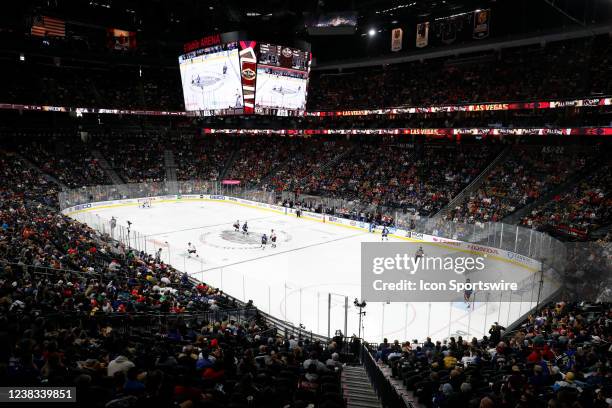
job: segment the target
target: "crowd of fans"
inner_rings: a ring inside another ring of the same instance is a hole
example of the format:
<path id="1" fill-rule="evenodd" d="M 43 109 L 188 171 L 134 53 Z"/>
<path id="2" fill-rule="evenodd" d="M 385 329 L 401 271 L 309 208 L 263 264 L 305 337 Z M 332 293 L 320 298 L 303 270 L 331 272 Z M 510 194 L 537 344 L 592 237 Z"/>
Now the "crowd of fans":
<path id="1" fill-rule="evenodd" d="M 442 214 L 443 220 L 464 223 L 498 222 L 540 199 L 550 196 L 551 200 L 521 216 L 520 224 L 540 229 L 556 229 L 585 240 L 590 232 L 610 224 L 607 178 L 609 159 L 601 150 L 602 145 L 526 145 L 497 141 L 488 142 L 475 140 L 453 143 L 445 141 L 405 142 L 393 137 L 359 138 L 300 138 L 266 137 L 253 144 L 250 136 L 195 136 L 176 133 L 170 135 L 148 132 L 137 134 L 89 135 L 85 142 L 78 136 L 56 135 L 12 139 L 20 141 L 10 148 L 68 188 L 113 184 L 112 170 L 126 183 L 147 183 L 164 181 L 167 173 L 165 155 L 172 152 L 178 181 L 206 180 L 206 191 L 213 191 L 210 183 L 219 182 L 221 177 L 240 181 L 240 187 L 267 191 L 304 202 L 303 207 L 353 218 L 362 213 L 377 217 L 396 217 L 396 211 L 418 217 L 431 217 L 442 209 L 499 155 L 499 163 L 490 169 L 479 186 Z M 94 156 L 96 149 L 111 169 L 105 170 Z M 326 201 L 317 201 L 315 197 L 325 197 Z M 602 160 L 602 169 L 594 168 Z M 593 169 L 587 178 L 585 171 Z"/>
<path id="2" fill-rule="evenodd" d="M 612 165 L 609 161 L 601 166 L 597 166 L 590 174 L 564 193 L 557 195 L 539 208 L 534 209 L 521 220 L 520 224 L 539 229 L 554 229 L 571 236 L 585 239 L 589 233 L 612 222 L 612 201 L 609 178 L 612 171 Z"/>
<path id="3" fill-rule="evenodd" d="M 370 108 L 410 105 L 448 104 L 481 101 L 511 101 L 547 98 L 559 98 L 595 94 L 608 94 L 612 92 L 612 84 L 609 71 L 609 62 L 612 49 L 609 37 L 605 35 L 600 37 L 548 44 L 544 47 L 529 47 L 507 50 L 478 58 L 436 59 L 399 64 L 334 73 L 315 70 L 310 82 L 309 105 L 310 110 L 328 110 Z"/>
<path id="4" fill-rule="evenodd" d="M 584 149 L 573 150 L 569 148 L 544 146 L 532 147 L 521 147 L 517 146 L 509 153 L 507 158 L 494 168 L 488 174 L 479 188 L 473 192 L 447 214 L 446 218 L 455 222 L 501 222 L 504 217 L 537 200 L 550 191 L 567 181 L 573 175 L 583 170 L 587 165 L 591 165 L 596 152 L 592 149 Z"/>
<path id="5" fill-rule="evenodd" d="M 178 68 L 125 66 L 113 67 L 108 65 L 92 66 L 86 62 L 82 65 L 51 64 L 34 59 L 23 61 L 7 62 L 3 68 L 6 76 L 12 79 L 0 84 L 0 91 L 6 98 L 2 103 L 33 104 L 94 108 L 138 109 L 159 110 L 184 110 L 181 93 L 180 74 Z"/>
<path id="6" fill-rule="evenodd" d="M 90 150 L 77 137 L 67 138 L 62 135 L 53 135 L 39 134 L 33 139 L 19 146 L 19 151 L 22 155 L 30 160 L 45 173 L 50 175 L 69 188 L 79 188 L 83 186 L 105 184 L 109 183 L 108 175 L 101 167 L 99 162 L 94 158 Z"/>
<path id="7" fill-rule="evenodd" d="M 289 158 L 295 155 L 301 143 L 301 139 L 280 139 L 273 137 L 259 139 L 257 143 L 249 143 L 248 139 L 244 141 L 235 153 L 235 158 L 229 171 L 226 178 L 231 179 L 239 179 L 248 186 L 256 186 L 260 184 L 266 176 L 270 174 L 272 170 L 277 168 Z"/>
<path id="8" fill-rule="evenodd" d="M 278 191 L 288 191 L 299 192 L 310 191 L 309 185 L 317 182 L 324 167 L 338 158 L 349 153 L 352 149 L 345 141 L 337 140 L 313 139 L 304 144 L 303 148 L 294 155 L 288 157 L 288 161 L 272 176 L 268 188 Z"/>
<path id="9" fill-rule="evenodd" d="M 43 206 L 56 209 L 58 206 L 58 199 L 57 194 L 59 190 L 58 186 L 54 183 L 49 181 L 37 171 L 27 166 L 23 159 L 11 153 L 0 150 L 0 178 L 4 181 L 5 185 L 0 184 L 0 194 L 2 194 L 3 199 L 7 199 L 16 197 L 35 202 Z M 7 184 L 10 180 L 11 184 Z"/>
<path id="10" fill-rule="evenodd" d="M 609 362 L 611 332 L 609 319 L 612 311 L 609 304 L 567 303 L 558 301 L 529 316 L 526 322 L 512 333 L 504 333 L 505 328 L 496 323 L 492 325 L 487 337 L 469 339 L 451 337 L 447 340 L 434 342 L 429 338 L 423 343 L 381 343 L 375 355 L 383 365 L 391 366 L 394 377 L 401 379 L 407 389 L 413 391 L 419 402 L 428 407 L 445 408 L 479 407 L 484 408 L 502 407 L 525 408 L 538 407 L 561 408 L 577 407 L 584 408 L 608 408 L 612 402 L 610 366 Z"/>
<path id="11" fill-rule="evenodd" d="M 165 263 L 161 257 L 136 251 L 57 212 L 57 188 L 16 154 L 3 151 L 0 160 L 0 334 L 7 346 L 0 351 L 0 377 L 6 385 L 75 385 L 79 400 L 95 407 L 135 407 L 157 404 L 165 406 L 306 407 L 309 403 L 328 408 L 344 406 L 339 374 L 344 356 L 341 341 L 324 344 L 303 339 L 277 337 L 250 305 L 240 304 L 216 289 L 194 281 Z M 440 342 L 382 344 L 376 355 L 428 407 L 544 407 L 607 408 L 610 395 L 609 355 L 611 310 L 607 304 L 599 305 L 557 303 L 532 316 L 519 329 L 502 339 L 503 328 L 495 324 L 484 338 L 468 341 L 461 338 Z M 250 151 L 238 148 L 235 153 L 248 163 L 237 163 L 235 176 L 255 183 L 276 167 L 276 177 L 292 177 L 287 185 L 349 199 L 360 199 L 382 205 L 398 201 L 398 192 L 416 190 L 422 202 L 436 202 L 428 194 L 438 191 L 452 192 L 438 200 L 448 200 L 503 150 L 503 144 L 400 144 L 393 142 L 310 141 L 306 139 L 262 144 L 263 148 Z M 489 190 L 506 184 L 516 189 L 510 194 L 517 197 L 537 185 L 541 194 L 584 169 L 593 156 L 591 149 L 528 148 L 509 147 L 509 158 L 501 165 L 508 177 L 492 176 L 486 181 Z M 607 179 L 609 164 L 589 173 L 555 202 L 558 207 L 538 209 L 562 214 L 564 222 L 590 219 L 590 229 L 609 221 Z M 59 153 L 71 156 L 60 163 L 40 141 L 15 147 L 39 166 L 67 184 L 97 184 L 92 174 L 81 167 L 89 149 L 51 140 Z M 156 160 L 163 162 L 164 144 L 156 137 L 144 144 L 142 139 L 115 138 L 108 146 L 95 145 L 111 163 L 155 146 Z M 200 152 L 192 155 L 188 149 L 173 148 L 179 162 L 206 160 L 227 151 L 223 140 L 203 141 Z M 135 180 L 147 179 L 150 158 L 133 161 Z M 253 174 L 250 169 L 258 166 L 258 160 L 272 161 Z M 419 211 L 436 211 L 439 207 L 421 207 Z M 395 222 L 378 216 L 376 223 Z M 304 173 L 293 174 L 293 167 Z"/>
<path id="12" fill-rule="evenodd" d="M 325 110 L 375 108 L 405 105 L 421 105 L 492 101 L 506 101 L 611 94 L 612 90 L 609 66 L 612 50 L 609 35 L 504 50 L 476 57 L 460 57 L 437 59 L 351 70 L 341 72 L 313 71 L 309 82 L 308 105 L 309 110 Z M 74 61 L 68 64 L 57 58 L 56 63 L 31 58 L 7 63 L 5 76 L 12 79 L 0 84 L 0 93 L 8 99 L 1 101 L 11 103 L 131 109 L 183 110 L 179 66 L 149 66 L 124 65 L 118 66 L 82 64 Z"/>
<path id="13" fill-rule="evenodd" d="M 165 140 L 164 135 L 156 132 L 147 132 L 139 135 L 108 135 L 100 137 L 96 137 L 92 142 L 94 147 L 100 151 L 112 167 L 126 183 L 155 182 L 164 180 L 166 175 L 164 152 L 168 147 Z"/>
<path id="14" fill-rule="evenodd" d="M 180 180 L 205 180 L 218 181 L 221 172 L 227 164 L 233 150 L 232 142 L 220 137 L 199 137 L 175 140 L 172 144 L 172 148 L 177 168 L 177 178 Z"/>
<path id="15" fill-rule="evenodd" d="M 339 381 L 339 345 L 276 336 L 249 305 L 241 305 L 215 288 L 193 281 L 162 261 L 161 256 L 138 252 L 59 213 L 47 198 L 57 190 L 40 180 L 17 156 L 3 153 L 0 163 L 0 333 L 4 346 L 0 352 L 0 377 L 4 385 L 35 386 L 75 386 L 79 406 L 106 407 L 174 406 L 187 407 L 279 407 L 286 406 L 305 407 L 310 403 L 331 408 L 344 406 Z"/>
<path id="16" fill-rule="evenodd" d="M 311 179 L 304 189 L 305 193 L 342 198 L 347 200 L 358 199 L 367 205 L 381 206 L 408 210 L 425 215 L 432 215 L 436 213 L 492 160 L 498 149 L 496 145 L 486 145 L 475 147 L 469 144 L 462 145 L 433 144 L 411 149 L 407 145 L 385 144 L 361 144 L 333 166 L 326 168 L 321 176 Z"/>

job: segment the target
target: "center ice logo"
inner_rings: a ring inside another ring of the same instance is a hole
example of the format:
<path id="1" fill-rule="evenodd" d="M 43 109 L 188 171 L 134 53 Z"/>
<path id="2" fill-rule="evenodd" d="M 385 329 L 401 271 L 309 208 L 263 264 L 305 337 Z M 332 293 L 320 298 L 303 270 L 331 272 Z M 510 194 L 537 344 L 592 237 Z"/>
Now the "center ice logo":
<path id="1" fill-rule="evenodd" d="M 248 235 L 230 230 L 223 230 L 220 235 L 222 239 L 233 243 L 250 245 L 259 244 L 260 237 L 262 233 L 259 233 L 255 231 Z"/>
<path id="2" fill-rule="evenodd" d="M 222 78 L 221 76 L 215 73 L 211 72 L 206 72 L 201 74 L 203 75 L 197 74 L 192 76 L 191 83 L 193 87 L 199 88 L 203 90 L 209 88 L 214 87 L 221 84 Z"/>
<path id="3" fill-rule="evenodd" d="M 226 229 L 222 230 L 212 231 L 203 234 L 199 237 L 199 241 L 203 244 L 215 248 L 234 250 L 248 250 L 261 248 L 261 238 L 264 233 L 269 234 L 271 230 L 249 230 L 249 234 L 243 234 L 242 231 L 237 231 Z M 293 239 L 291 235 L 284 231 L 274 229 L 277 236 L 277 241 L 279 244 L 289 242 Z"/>

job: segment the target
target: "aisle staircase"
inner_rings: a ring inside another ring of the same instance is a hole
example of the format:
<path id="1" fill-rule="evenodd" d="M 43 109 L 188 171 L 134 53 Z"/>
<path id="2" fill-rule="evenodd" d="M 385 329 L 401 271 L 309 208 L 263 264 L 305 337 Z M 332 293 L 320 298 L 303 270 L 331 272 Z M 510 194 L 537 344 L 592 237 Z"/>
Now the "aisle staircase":
<path id="1" fill-rule="evenodd" d="M 176 165 L 173 151 L 165 148 L 164 153 L 164 162 L 166 174 L 166 185 L 169 193 L 174 194 L 179 194 L 176 171 Z"/>
<path id="2" fill-rule="evenodd" d="M 346 365 L 343 369 L 341 377 L 341 381 L 343 390 L 343 394 L 347 404 L 346 405 L 347 408 L 382 408 L 382 405 L 375 392 L 368 377 L 364 367 L 360 365 L 356 366 L 350 366 Z"/>
<path id="3" fill-rule="evenodd" d="M 279 171 L 284 170 L 293 163 L 296 158 L 298 161 L 313 148 L 312 145 L 308 145 L 297 153 L 297 157 L 295 156 L 288 157 L 288 158 L 277 166 L 271 169 L 271 171 L 262 178 L 255 188 L 260 189 L 267 185 Z"/>
<path id="4" fill-rule="evenodd" d="M 95 149 L 91 150 L 92 155 L 96 160 L 100 166 L 110 178 L 111 182 L 110 184 L 117 185 L 125 184 L 125 182 L 117 173 L 111 166 L 109 163 L 99 150 Z"/>
<path id="5" fill-rule="evenodd" d="M 499 165 L 505 162 L 510 155 L 511 150 L 511 146 L 508 146 L 502 150 L 481 173 L 477 176 L 446 205 L 433 216 L 434 219 L 438 219 L 446 215 L 474 191 L 477 191 L 485 180 L 487 175 L 495 168 Z"/>
<path id="6" fill-rule="evenodd" d="M 349 147 L 343 152 L 337 155 L 330 160 L 322 166 L 312 173 L 309 174 L 298 181 L 297 185 L 300 185 L 314 176 L 318 176 L 318 175 L 323 173 L 325 170 L 339 162 L 344 158 L 350 154 L 356 148 L 353 146 Z"/>
<path id="7" fill-rule="evenodd" d="M 225 165 L 219 174 L 219 180 L 223 180 L 228 172 L 231 168 L 238 155 L 239 146 L 238 146 L 234 149 L 232 149 L 232 152 L 230 156 L 226 162 Z"/>

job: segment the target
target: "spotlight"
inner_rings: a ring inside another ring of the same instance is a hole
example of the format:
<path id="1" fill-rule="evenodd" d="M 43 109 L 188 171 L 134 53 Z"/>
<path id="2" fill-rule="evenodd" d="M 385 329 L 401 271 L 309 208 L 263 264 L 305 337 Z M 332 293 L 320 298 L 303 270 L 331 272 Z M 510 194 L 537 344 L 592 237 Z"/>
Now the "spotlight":
<path id="1" fill-rule="evenodd" d="M 376 34 L 376 30 L 372 28 L 368 31 L 368 35 L 371 37 L 375 36 Z"/>
<path id="2" fill-rule="evenodd" d="M 19 58 L 20 61 L 25 61 L 25 57 L 24 53 L 20 53 Z"/>

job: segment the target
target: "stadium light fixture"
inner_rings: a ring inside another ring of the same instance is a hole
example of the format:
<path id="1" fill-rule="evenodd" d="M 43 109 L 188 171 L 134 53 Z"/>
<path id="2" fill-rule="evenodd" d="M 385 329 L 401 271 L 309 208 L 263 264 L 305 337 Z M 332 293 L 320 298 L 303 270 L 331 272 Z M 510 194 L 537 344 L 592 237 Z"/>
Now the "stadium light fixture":
<path id="1" fill-rule="evenodd" d="M 20 61 L 25 61 L 25 57 L 24 53 L 20 53 L 19 58 Z"/>
<path id="2" fill-rule="evenodd" d="M 376 35 L 376 30 L 372 28 L 370 30 L 369 28 L 368 34 L 371 38 L 372 37 Z"/>

